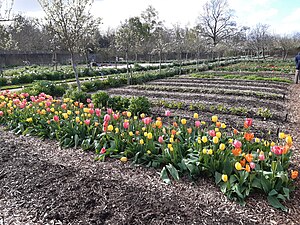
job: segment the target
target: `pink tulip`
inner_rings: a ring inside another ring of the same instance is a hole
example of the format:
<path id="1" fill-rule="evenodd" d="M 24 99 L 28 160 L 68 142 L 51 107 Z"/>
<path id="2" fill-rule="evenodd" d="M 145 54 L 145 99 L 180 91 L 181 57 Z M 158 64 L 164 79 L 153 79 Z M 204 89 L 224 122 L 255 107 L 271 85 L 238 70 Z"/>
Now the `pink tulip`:
<path id="1" fill-rule="evenodd" d="M 113 114 L 113 116 L 114 120 L 118 120 L 120 116 L 119 113 L 117 114 Z"/>
<path id="2" fill-rule="evenodd" d="M 277 155 L 281 155 L 283 152 L 283 148 L 279 146 L 273 146 L 271 149 L 272 152 Z"/>
<path id="3" fill-rule="evenodd" d="M 252 124 L 253 120 L 250 118 L 246 118 L 246 120 L 244 122 L 244 127 L 247 128 L 251 126 L 252 126 Z"/>
<path id="4" fill-rule="evenodd" d="M 250 167 L 251 169 L 255 169 L 256 166 L 254 162 L 250 162 Z"/>
<path id="5" fill-rule="evenodd" d="M 164 141 L 162 136 L 159 136 L 158 141 L 159 143 L 163 143 L 163 141 Z"/>
<path id="6" fill-rule="evenodd" d="M 113 110 L 111 108 L 107 108 L 107 112 L 108 114 L 112 114 Z"/>
<path id="7" fill-rule="evenodd" d="M 263 154 L 259 154 L 258 158 L 259 158 L 260 161 L 264 161 L 265 159 L 265 155 Z"/>
<path id="8" fill-rule="evenodd" d="M 45 103 L 46 107 L 50 107 L 51 106 L 51 102 L 50 101 L 46 101 Z"/>
<path id="9" fill-rule="evenodd" d="M 91 103 L 91 99 L 89 97 L 86 101 L 87 103 Z"/>
<path id="10" fill-rule="evenodd" d="M 90 125 L 90 121 L 91 120 L 87 119 L 83 122 L 88 126 Z"/>
<path id="11" fill-rule="evenodd" d="M 235 148 L 241 148 L 242 147 L 242 143 L 240 141 L 236 140 L 234 140 L 233 145 Z"/>
<path id="12" fill-rule="evenodd" d="M 88 104 L 89 109 L 90 108 L 94 108 L 94 104 L 93 103 L 89 103 L 91 104 Z"/>
<path id="13" fill-rule="evenodd" d="M 50 108 L 46 108 L 46 111 L 49 112 L 52 110 Z"/>
<path id="14" fill-rule="evenodd" d="M 102 154 L 104 154 L 106 151 L 105 147 L 103 147 L 100 152 Z"/>
<path id="15" fill-rule="evenodd" d="M 171 111 L 170 110 L 166 110 L 165 112 L 165 116 L 170 117 L 171 115 Z"/>
<path id="16" fill-rule="evenodd" d="M 53 120 L 56 122 L 60 121 L 59 120 L 59 116 L 55 115 L 54 114 Z"/>
<path id="17" fill-rule="evenodd" d="M 216 134 L 215 130 L 210 130 L 209 129 L 208 134 L 212 137 L 216 136 Z"/>
<path id="18" fill-rule="evenodd" d="M 96 116 L 98 116 L 98 118 L 101 114 L 101 109 L 97 108 L 95 110 Z"/>
<path id="19" fill-rule="evenodd" d="M 89 113 L 93 115 L 94 114 L 94 110 L 95 109 L 91 108 L 89 109 Z"/>
<path id="20" fill-rule="evenodd" d="M 151 122 L 151 117 L 147 117 L 142 120 L 144 123 L 144 124 L 149 125 Z"/>
<path id="21" fill-rule="evenodd" d="M 66 110 L 67 108 L 67 104 L 62 104 L 61 107 L 62 109 Z"/>
<path id="22" fill-rule="evenodd" d="M 110 121 L 111 118 L 110 115 L 106 114 L 104 117 L 104 121 Z"/>
<path id="23" fill-rule="evenodd" d="M 3 111 L 0 111 L 0 116 L 3 116 L 4 115 Z"/>
<path id="24" fill-rule="evenodd" d="M 129 122 L 124 122 L 123 125 L 124 128 L 127 129 L 128 129 L 129 125 Z"/>
<path id="25" fill-rule="evenodd" d="M 199 121 L 195 121 L 195 127 L 199 128 L 201 124 L 201 122 Z"/>

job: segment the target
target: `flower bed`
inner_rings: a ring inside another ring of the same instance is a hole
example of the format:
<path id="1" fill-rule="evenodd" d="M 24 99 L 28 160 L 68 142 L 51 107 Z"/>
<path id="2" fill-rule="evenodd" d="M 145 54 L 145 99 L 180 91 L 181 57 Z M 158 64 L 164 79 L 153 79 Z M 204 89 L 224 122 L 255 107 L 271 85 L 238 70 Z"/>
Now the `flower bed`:
<path id="1" fill-rule="evenodd" d="M 260 191 L 266 193 L 269 202 L 272 206 L 286 210 L 281 201 L 289 200 L 290 192 L 294 189 L 292 180 L 297 178 L 298 172 L 289 170 L 289 166 L 291 154 L 292 138 L 289 134 L 279 133 L 279 140 L 261 140 L 255 137 L 251 131 L 252 119 L 246 119 L 243 127 L 238 130 L 229 128 L 214 115 L 209 121 L 201 120 L 198 114 L 194 113 L 192 121 L 181 118 L 171 119 L 171 112 L 166 110 L 164 119 L 147 117 L 144 113 L 136 117 L 129 112 L 118 113 L 110 109 L 106 110 L 95 108 L 91 101 L 87 106 L 79 102 L 75 102 L 70 99 L 57 100 L 48 95 L 30 96 L 25 93 L 18 95 L 6 91 L 0 93 L 0 122 L 18 134 L 28 134 L 46 138 L 56 139 L 64 147 L 79 146 L 84 150 L 95 150 L 98 155 L 96 160 L 103 160 L 107 157 L 117 157 L 124 163 L 130 158 L 133 162 L 157 168 L 162 168 L 161 177 L 167 183 L 171 182 L 170 176 L 177 181 L 181 175 L 187 175 L 193 178 L 203 175 L 214 177 L 216 184 L 220 186 L 222 192 L 229 198 L 244 204 L 246 198 L 251 192 Z"/>

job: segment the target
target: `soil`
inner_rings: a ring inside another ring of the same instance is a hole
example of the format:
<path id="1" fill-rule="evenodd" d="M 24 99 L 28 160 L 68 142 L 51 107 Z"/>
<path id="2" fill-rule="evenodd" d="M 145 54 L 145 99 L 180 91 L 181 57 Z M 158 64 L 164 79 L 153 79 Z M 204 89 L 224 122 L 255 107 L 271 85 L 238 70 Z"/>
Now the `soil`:
<path id="1" fill-rule="evenodd" d="M 161 181 L 157 170 L 135 166 L 112 159 L 105 162 L 95 162 L 93 153 L 83 151 L 79 149 L 61 149 L 56 142 L 49 140 L 43 141 L 35 137 L 17 136 L 0 127 L 0 224 L 102 224 L 281 224 L 300 224 L 300 202 L 299 178 L 296 182 L 296 189 L 293 193 L 290 200 L 285 203 L 288 212 L 279 211 L 268 205 L 266 197 L 258 193 L 249 197 L 246 202 L 246 206 L 241 206 L 234 202 L 229 201 L 211 179 L 199 177 L 195 182 L 185 178 L 168 186 Z M 287 128 L 294 138 L 292 165 L 293 169 L 299 169 L 300 126 L 300 85 L 290 85 L 287 108 L 292 116 Z"/>

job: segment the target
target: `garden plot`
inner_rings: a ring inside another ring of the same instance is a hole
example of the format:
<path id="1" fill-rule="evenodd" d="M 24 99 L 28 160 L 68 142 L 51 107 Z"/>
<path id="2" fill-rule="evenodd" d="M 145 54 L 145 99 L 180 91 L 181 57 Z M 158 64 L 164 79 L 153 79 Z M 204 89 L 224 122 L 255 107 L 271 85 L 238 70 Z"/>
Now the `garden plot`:
<path id="1" fill-rule="evenodd" d="M 255 130 L 263 136 L 271 130 L 275 135 L 279 130 L 284 130 L 284 124 L 289 119 L 286 107 L 286 96 L 288 92 L 289 83 L 267 80 L 225 79 L 219 76 L 215 76 L 210 78 L 204 78 L 184 75 L 182 76 L 148 82 L 143 85 L 133 85 L 121 88 L 111 89 L 107 91 L 112 95 L 133 96 L 144 96 L 150 99 L 153 104 L 152 113 L 159 115 L 163 115 L 164 111 L 168 109 L 174 112 L 174 116 L 188 117 L 194 112 L 200 113 L 205 119 L 211 115 L 218 114 L 220 119 L 228 123 L 231 127 L 235 127 L 238 123 L 242 124 L 245 117 L 250 117 L 255 119 L 256 126 L 254 126 Z"/>

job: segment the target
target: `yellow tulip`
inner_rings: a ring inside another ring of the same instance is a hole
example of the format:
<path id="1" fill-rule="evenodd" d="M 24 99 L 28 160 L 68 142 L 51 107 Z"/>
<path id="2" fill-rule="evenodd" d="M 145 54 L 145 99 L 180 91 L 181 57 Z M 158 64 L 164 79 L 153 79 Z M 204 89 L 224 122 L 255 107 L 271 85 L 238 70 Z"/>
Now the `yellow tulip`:
<path id="1" fill-rule="evenodd" d="M 131 112 L 127 112 L 127 117 L 131 117 L 132 115 L 132 113 Z"/>
<path id="2" fill-rule="evenodd" d="M 193 115 L 194 119 L 198 119 L 199 117 L 198 113 L 194 113 L 194 117 Z"/>
<path id="3" fill-rule="evenodd" d="M 222 136 L 221 132 L 216 132 L 216 136 L 219 138 L 221 138 L 221 134 Z"/>
<path id="4" fill-rule="evenodd" d="M 133 136 L 134 135 L 132 131 L 130 131 L 129 134 L 131 136 Z"/>
<path id="5" fill-rule="evenodd" d="M 219 147 L 219 149 L 223 151 L 224 149 L 225 151 L 226 145 L 223 143 L 221 143 Z"/>
<path id="6" fill-rule="evenodd" d="M 138 142 L 142 145 L 144 144 L 144 140 L 142 139 Z"/>
<path id="7" fill-rule="evenodd" d="M 213 138 L 213 143 L 216 144 L 219 142 L 219 138 L 216 136 L 214 137 Z"/>
<path id="8" fill-rule="evenodd" d="M 113 131 L 114 128 L 113 125 L 109 125 L 107 128 L 107 129 L 109 132 Z"/>
<path id="9" fill-rule="evenodd" d="M 32 118 L 27 118 L 26 121 L 30 123 L 34 121 L 33 120 Z"/>
<path id="10" fill-rule="evenodd" d="M 150 155 L 151 153 L 151 151 L 149 150 L 147 150 L 147 154 Z"/>
<path id="11" fill-rule="evenodd" d="M 207 154 L 212 155 L 213 154 L 213 150 L 211 149 L 210 148 L 207 152 Z"/>
<path id="12" fill-rule="evenodd" d="M 181 124 L 185 125 L 187 121 L 185 120 L 187 119 L 181 119 Z"/>
<path id="13" fill-rule="evenodd" d="M 127 162 L 128 161 L 127 157 L 121 157 L 120 160 L 122 162 Z"/>
<path id="14" fill-rule="evenodd" d="M 255 142 L 258 143 L 260 142 L 260 139 L 259 138 L 255 138 Z"/>
<path id="15" fill-rule="evenodd" d="M 218 117 L 215 115 L 216 116 L 212 116 L 211 120 L 213 121 L 211 122 L 217 122 L 218 121 Z"/>
<path id="16" fill-rule="evenodd" d="M 149 140 L 152 139 L 153 136 L 151 132 L 147 134 L 147 137 Z"/>
<path id="17" fill-rule="evenodd" d="M 285 137 L 285 133 L 281 132 L 279 134 L 279 138 L 282 139 L 286 138 Z"/>
<path id="18" fill-rule="evenodd" d="M 219 130 L 219 128 L 216 127 L 215 130 L 217 133 Z"/>
<path id="19" fill-rule="evenodd" d="M 242 166 L 239 162 L 236 162 L 235 165 L 236 170 L 240 171 L 240 169 L 241 171 L 243 167 Z"/>
<path id="20" fill-rule="evenodd" d="M 78 117 L 76 117 L 75 120 L 78 124 L 80 122 L 80 118 Z"/>
<path id="21" fill-rule="evenodd" d="M 221 128 L 225 129 L 226 128 L 226 124 L 225 123 L 221 123 Z"/>
<path id="22" fill-rule="evenodd" d="M 222 175 L 222 180 L 225 182 L 229 181 L 228 180 L 228 176 L 225 174 Z"/>
<path id="23" fill-rule="evenodd" d="M 208 140 L 206 136 L 202 136 L 201 140 L 202 140 L 203 143 L 206 143 Z"/>
<path id="24" fill-rule="evenodd" d="M 64 119 L 68 119 L 68 117 L 69 117 L 67 113 L 62 113 L 62 117 L 63 115 Z"/>
<path id="25" fill-rule="evenodd" d="M 203 148 L 205 149 L 202 150 L 203 154 L 207 154 L 207 149 Z"/>
<path id="26" fill-rule="evenodd" d="M 115 133 L 119 133 L 119 128 L 115 128 Z"/>
<path id="27" fill-rule="evenodd" d="M 286 140 L 287 144 L 292 144 L 292 137 L 289 135 L 288 135 L 285 140 Z"/>
<path id="28" fill-rule="evenodd" d="M 143 112 L 140 116 L 142 119 L 145 118 L 145 114 Z"/>

